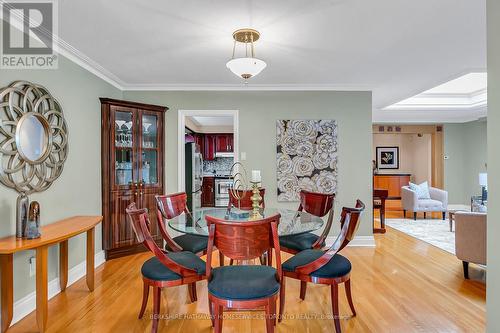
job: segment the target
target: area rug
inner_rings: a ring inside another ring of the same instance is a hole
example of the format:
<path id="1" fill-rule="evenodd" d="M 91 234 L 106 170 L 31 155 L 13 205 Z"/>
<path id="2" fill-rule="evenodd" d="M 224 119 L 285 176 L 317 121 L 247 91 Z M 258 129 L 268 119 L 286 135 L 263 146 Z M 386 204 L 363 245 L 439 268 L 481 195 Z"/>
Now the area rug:
<path id="1" fill-rule="evenodd" d="M 396 229 L 413 237 L 428 243 L 453 254 L 455 254 L 455 232 L 450 232 L 449 227 L 449 220 L 444 221 L 439 219 L 418 219 L 415 221 L 412 219 L 386 219 L 386 225 L 392 228 Z"/>

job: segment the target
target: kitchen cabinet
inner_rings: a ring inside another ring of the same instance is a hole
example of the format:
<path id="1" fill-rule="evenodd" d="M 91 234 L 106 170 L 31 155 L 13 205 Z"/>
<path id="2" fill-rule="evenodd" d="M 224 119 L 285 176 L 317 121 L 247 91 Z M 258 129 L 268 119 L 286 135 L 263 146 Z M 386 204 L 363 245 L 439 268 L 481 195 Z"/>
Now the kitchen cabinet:
<path id="1" fill-rule="evenodd" d="M 214 207 L 215 205 L 215 178 L 213 177 L 204 177 L 203 179 L 202 188 L 202 192 L 201 203 L 202 207 Z"/>
<path id="2" fill-rule="evenodd" d="M 233 134 L 217 134 L 216 139 L 216 152 L 233 152 Z"/>
<path id="3" fill-rule="evenodd" d="M 102 196 L 103 232 L 102 239 L 106 260 L 146 250 L 142 244 L 137 242 L 134 233 L 126 215 L 125 210 L 130 203 L 135 202 L 138 208 L 148 208 L 151 222 L 151 233 L 155 241 L 161 247 L 163 241 L 156 222 L 156 208 L 155 195 L 164 193 L 164 115 L 167 108 L 163 107 L 117 100 L 101 98 L 101 130 Z"/>
<path id="4" fill-rule="evenodd" d="M 215 159 L 216 147 L 216 138 L 217 136 L 213 134 L 205 134 L 204 137 L 204 150 L 203 156 L 204 160 L 213 160 Z"/>

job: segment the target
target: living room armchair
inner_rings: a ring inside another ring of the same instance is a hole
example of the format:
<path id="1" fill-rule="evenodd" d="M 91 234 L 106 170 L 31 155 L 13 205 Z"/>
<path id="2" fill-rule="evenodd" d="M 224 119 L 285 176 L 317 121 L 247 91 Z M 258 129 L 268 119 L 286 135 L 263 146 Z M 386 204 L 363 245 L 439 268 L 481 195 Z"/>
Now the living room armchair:
<path id="1" fill-rule="evenodd" d="M 455 221 L 456 225 L 455 230 L 455 250 L 457 258 L 463 262 L 464 276 L 465 279 L 469 279 L 468 268 L 470 262 L 477 264 L 486 265 L 486 253 L 487 231 L 487 213 L 467 212 L 455 212 Z"/>
<path id="2" fill-rule="evenodd" d="M 442 212 L 442 219 L 445 220 L 448 203 L 448 192 L 434 187 L 429 187 L 430 199 L 419 199 L 416 191 L 414 191 L 408 186 L 403 186 L 401 189 L 402 204 L 405 217 L 407 211 L 412 211 L 413 213 L 414 220 L 416 220 L 418 212 L 424 212 L 424 220 L 426 217 L 426 212 Z"/>

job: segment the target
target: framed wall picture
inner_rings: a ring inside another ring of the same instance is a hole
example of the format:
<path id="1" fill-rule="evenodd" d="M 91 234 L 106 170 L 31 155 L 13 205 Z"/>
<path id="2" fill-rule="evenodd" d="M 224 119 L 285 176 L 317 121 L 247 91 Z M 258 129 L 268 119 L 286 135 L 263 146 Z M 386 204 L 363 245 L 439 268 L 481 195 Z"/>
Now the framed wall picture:
<path id="1" fill-rule="evenodd" d="M 399 147 L 376 147 L 376 161 L 378 169 L 399 169 Z"/>
<path id="2" fill-rule="evenodd" d="M 291 202 L 300 200 L 299 194 L 301 190 L 324 193 L 336 193 L 337 187 L 337 151 L 338 147 L 337 136 L 337 121 L 329 119 L 323 120 L 277 120 L 277 186 L 278 202 Z"/>

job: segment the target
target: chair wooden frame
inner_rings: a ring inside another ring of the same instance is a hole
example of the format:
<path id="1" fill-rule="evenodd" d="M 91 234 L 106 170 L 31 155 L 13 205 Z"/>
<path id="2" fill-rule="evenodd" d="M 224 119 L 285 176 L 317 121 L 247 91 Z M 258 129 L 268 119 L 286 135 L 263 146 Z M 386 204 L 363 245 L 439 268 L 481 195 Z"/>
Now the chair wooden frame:
<path id="1" fill-rule="evenodd" d="M 168 245 L 168 246 L 172 251 L 177 252 L 183 251 L 182 247 L 178 244 L 175 241 L 170 235 L 165 225 L 164 220 L 172 219 L 184 213 L 192 219 L 193 217 L 187 206 L 187 195 L 184 191 L 167 195 L 156 195 L 155 197 L 157 205 L 157 223 L 162 237 Z M 221 267 L 224 265 L 224 258 L 220 253 L 219 258 Z M 206 254 L 207 250 L 196 253 L 200 257 Z M 169 206 L 169 210 L 164 208 Z"/>
<path id="2" fill-rule="evenodd" d="M 229 193 L 228 211 L 233 207 L 243 210 L 253 210 L 251 198 L 253 194 L 252 190 L 230 190 Z M 262 198 L 262 202 L 261 204 L 262 208 L 265 208 L 265 188 L 259 188 L 259 193 Z M 240 199 L 234 196 L 234 192 L 237 192 L 240 197 Z"/>
<path id="3" fill-rule="evenodd" d="M 211 257 L 212 249 L 215 245 L 226 256 L 234 260 L 245 260 L 259 258 L 270 248 L 274 248 L 276 255 L 276 279 L 280 286 L 279 294 L 280 299 L 284 298 L 284 290 L 280 287 L 283 281 L 282 274 L 280 248 L 277 227 L 280 218 L 280 214 L 263 219 L 255 221 L 243 222 L 235 222 L 219 219 L 209 216 L 206 217 L 209 228 L 209 237 L 206 272 L 208 281 L 210 281 L 212 277 Z M 246 300 L 230 300 L 219 298 L 209 292 L 208 296 L 210 313 L 212 318 L 212 325 L 216 333 L 222 332 L 222 316 L 225 309 L 249 310 L 264 307 L 266 314 L 266 328 L 268 333 L 272 333 L 276 324 L 276 309 L 277 293 L 271 296 L 266 298 Z M 248 232 L 251 228 L 252 232 Z"/>
<path id="4" fill-rule="evenodd" d="M 301 281 L 301 299 L 303 293 L 305 298 L 305 287 L 302 291 L 303 285 L 306 286 L 308 282 L 318 284 L 331 285 L 331 291 L 332 307 L 335 327 L 337 333 L 341 332 L 339 316 L 338 293 L 338 285 L 344 282 L 347 299 L 351 310 L 354 316 L 356 316 L 356 312 L 353 304 L 351 292 L 350 273 L 340 277 L 334 278 L 324 278 L 314 277 L 309 274 L 319 269 L 325 265 L 353 239 L 359 225 L 359 219 L 360 215 L 365 208 L 364 203 L 357 199 L 356 208 L 351 208 L 343 207 L 340 221 L 341 227 L 341 232 L 332 246 L 319 258 L 305 265 L 297 267 L 294 272 L 290 272 L 284 271 L 284 277 L 290 277 Z M 284 311 L 284 297 L 281 299 L 279 321 L 281 321 Z M 283 279 L 282 288 L 285 288 L 285 279 Z"/>
<path id="5" fill-rule="evenodd" d="M 170 270 L 181 276 L 181 278 L 177 280 L 162 281 L 149 279 L 143 276 L 143 295 L 142 304 L 139 313 L 139 320 L 143 317 L 148 301 L 150 287 L 153 287 L 153 320 L 151 332 L 156 333 L 158 328 L 159 315 L 160 309 L 161 292 L 162 288 L 184 285 L 188 285 L 188 291 L 192 302 L 196 301 L 196 282 L 205 279 L 205 275 L 200 275 L 194 270 L 179 264 L 168 257 L 164 251 L 160 249 L 153 239 L 150 232 L 150 223 L 147 209 L 137 209 L 136 204 L 132 203 L 125 209 L 128 215 L 134 232 L 138 241 L 144 245 L 148 250 L 152 252 L 159 261 Z"/>
<path id="6" fill-rule="evenodd" d="M 300 203 L 298 209 L 298 213 L 303 211 L 319 217 L 323 217 L 328 214 L 326 225 L 317 241 L 312 245 L 312 249 L 321 249 L 324 242 L 329 234 L 333 221 L 334 211 L 333 207 L 335 196 L 335 194 L 326 194 L 302 190 L 300 191 Z M 299 251 L 281 246 L 282 251 L 292 254 L 298 253 Z"/>

